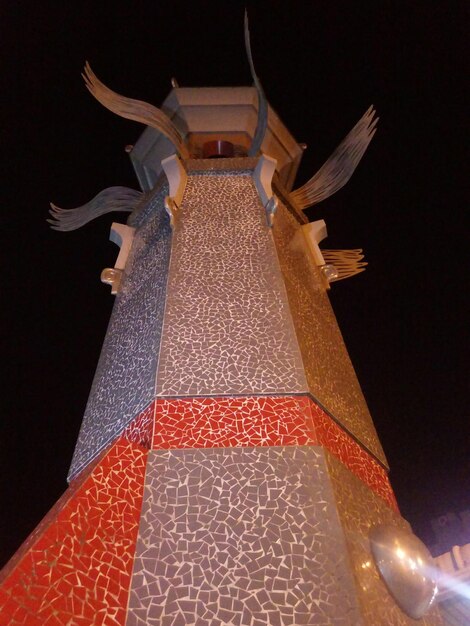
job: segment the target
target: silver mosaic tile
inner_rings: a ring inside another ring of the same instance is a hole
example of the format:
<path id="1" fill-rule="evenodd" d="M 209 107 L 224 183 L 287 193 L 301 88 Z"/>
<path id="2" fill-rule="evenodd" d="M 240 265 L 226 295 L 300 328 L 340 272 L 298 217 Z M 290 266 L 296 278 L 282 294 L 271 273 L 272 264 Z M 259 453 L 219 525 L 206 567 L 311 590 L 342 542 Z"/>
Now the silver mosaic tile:
<path id="1" fill-rule="evenodd" d="M 143 506 L 128 608 L 127 626 L 214 625 L 282 626 L 313 625 L 362 625 L 344 540 L 335 509 L 334 499 L 322 450 L 312 446 L 291 447 L 160 450 L 149 452 Z"/>
<path id="2" fill-rule="evenodd" d="M 117 296 L 84 416 L 69 474 L 69 480 L 73 479 L 106 445 L 119 435 L 135 416 L 153 400 L 156 368 L 160 341 L 171 244 L 171 230 L 163 202 L 169 188 L 164 185 L 150 197 L 148 206 L 141 211 L 141 227 L 137 230 L 129 257 L 121 292 Z"/>
<path id="3" fill-rule="evenodd" d="M 344 342 L 327 294 L 318 270 L 309 260 L 303 251 L 292 247 L 292 242 L 295 234 L 300 226 L 295 218 L 280 201 L 273 228 L 273 234 L 291 309 L 296 332 L 305 367 L 305 373 L 309 390 L 315 400 L 323 407 L 379 460 L 386 465 L 386 459 Z M 340 289 L 341 285 L 332 287 Z"/>
<path id="4" fill-rule="evenodd" d="M 306 391 L 305 375 L 270 229 L 266 225 L 265 213 L 254 184 L 251 171 L 211 171 L 189 175 L 173 238 L 162 346 L 156 387 L 158 396 L 230 395 L 260 393 L 293 393 Z"/>

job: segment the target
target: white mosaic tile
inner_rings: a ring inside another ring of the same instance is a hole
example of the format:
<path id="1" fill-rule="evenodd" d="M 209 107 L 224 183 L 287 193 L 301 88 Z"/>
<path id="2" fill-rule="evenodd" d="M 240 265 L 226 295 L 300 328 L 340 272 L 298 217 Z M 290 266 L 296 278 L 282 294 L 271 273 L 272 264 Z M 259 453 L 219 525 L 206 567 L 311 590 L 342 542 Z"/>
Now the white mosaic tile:
<path id="1" fill-rule="evenodd" d="M 275 625 L 361 625 L 362 621 L 357 607 L 353 580 L 349 568 L 345 541 L 339 523 L 322 449 L 311 446 L 292 447 L 161 450 L 149 452 L 143 507 L 128 609 L 127 626 L 240 625 L 256 626 Z"/>
<path id="2" fill-rule="evenodd" d="M 252 179 L 252 171 L 190 172 L 174 234 L 169 276 L 161 355 L 158 368 L 157 396 L 210 395 L 264 393 L 293 393 L 306 391 L 306 380 L 272 236 L 266 222 L 265 212 Z"/>

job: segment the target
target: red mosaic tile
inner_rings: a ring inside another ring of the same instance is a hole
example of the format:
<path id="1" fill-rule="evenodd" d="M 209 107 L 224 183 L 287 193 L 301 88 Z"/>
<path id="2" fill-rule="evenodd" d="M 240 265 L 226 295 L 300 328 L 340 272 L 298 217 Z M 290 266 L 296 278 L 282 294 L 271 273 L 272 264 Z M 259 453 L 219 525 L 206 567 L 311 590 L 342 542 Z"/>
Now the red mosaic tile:
<path id="1" fill-rule="evenodd" d="M 68 488 L 31 533 L 12 557 L 0 572 L 0 590 L 3 582 L 16 566 L 23 557 L 42 535 L 51 522 L 53 522 L 61 510 L 63 509 L 93 470 L 106 454 L 108 450 L 105 450 L 84 469 L 81 474 L 70 483 Z"/>
<path id="2" fill-rule="evenodd" d="M 134 418 L 132 422 L 127 426 L 123 433 L 123 438 L 130 442 L 136 443 L 148 449 L 151 449 L 152 439 L 152 435 L 155 417 L 155 409 L 156 401 L 153 401 L 150 405 Z"/>
<path id="3" fill-rule="evenodd" d="M 9 571 L 0 589 L 0 626 L 25 624 L 35 626 L 72 624 L 78 626 L 93 624 L 104 624 L 111 626 L 124 626 L 142 500 L 147 452 L 144 448 L 119 439 L 80 484 L 73 487 L 69 498 L 62 498 L 60 507 L 54 507 L 55 516 L 46 518 L 49 523 L 40 525 L 41 532 L 33 533 L 34 539 Z"/>
<path id="4" fill-rule="evenodd" d="M 177 399 L 158 399 L 156 405 L 153 448 L 189 448 L 257 446 L 306 445 L 315 443 L 313 431 L 308 415 L 308 398 L 298 396 L 268 397 L 232 397 Z"/>
<path id="5" fill-rule="evenodd" d="M 386 501 L 389 506 L 398 512 L 398 506 L 389 480 L 387 471 L 347 433 L 324 411 L 310 399 L 310 410 L 318 444 L 324 446 L 350 470 L 376 493 Z"/>
<path id="6" fill-rule="evenodd" d="M 307 396 L 257 397 L 234 397 L 167 399 L 157 399 L 154 414 L 155 421 L 152 442 L 152 449 L 271 446 L 300 445 L 321 445 L 326 448 L 394 509 L 398 510 L 386 470 L 326 413 Z"/>

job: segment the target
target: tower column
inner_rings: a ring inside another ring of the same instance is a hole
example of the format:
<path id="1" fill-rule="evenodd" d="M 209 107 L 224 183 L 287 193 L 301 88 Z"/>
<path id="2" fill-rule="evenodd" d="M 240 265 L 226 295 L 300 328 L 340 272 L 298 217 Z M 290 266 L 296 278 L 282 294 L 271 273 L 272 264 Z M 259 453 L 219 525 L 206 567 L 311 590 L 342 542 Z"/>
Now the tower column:
<path id="1" fill-rule="evenodd" d="M 70 488 L 4 571 L 0 599 L 0 624 L 155 626 L 262 626 L 415 624 L 431 605 L 435 587 L 427 555 L 412 537 L 419 559 L 406 551 L 410 528 L 400 516 L 388 477 L 386 460 L 327 297 L 330 281 L 363 272 L 362 251 L 318 251 L 313 256 L 305 244 L 303 209 L 330 196 L 347 182 L 375 132 L 376 115 L 371 106 L 318 173 L 293 193 L 291 188 L 302 150 L 267 102 L 254 68 L 246 23 L 247 52 L 255 88 L 172 89 L 163 109 L 113 93 L 85 65 L 86 86 L 103 105 L 120 115 L 149 125 L 130 154 L 143 192 L 117 187 L 106 189 L 85 205 L 69 212 L 52 205 L 53 227 L 69 231 L 106 212 L 130 211 L 127 227 L 115 226 L 113 238 L 129 237 L 114 270 L 103 272 L 116 299 L 69 472 Z M 437 610 L 432 608 L 421 624 L 442 624 Z M 377 545 L 377 537 L 387 539 L 388 545 Z M 195 158 L 212 153 L 219 159 Z"/>

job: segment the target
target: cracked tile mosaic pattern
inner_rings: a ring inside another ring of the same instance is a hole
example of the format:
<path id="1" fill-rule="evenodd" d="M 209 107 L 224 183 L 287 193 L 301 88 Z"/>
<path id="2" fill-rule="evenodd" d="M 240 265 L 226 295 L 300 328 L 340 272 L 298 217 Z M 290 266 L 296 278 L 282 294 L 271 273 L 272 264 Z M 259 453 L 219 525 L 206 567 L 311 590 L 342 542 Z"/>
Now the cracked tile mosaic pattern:
<path id="1" fill-rule="evenodd" d="M 0 571 L 0 585 L 1 586 L 20 561 L 41 536 L 46 528 L 55 520 L 58 514 L 62 509 L 66 505 L 88 477 L 94 468 L 106 451 L 105 451 L 91 462 L 86 469 L 77 479 L 73 481 L 62 495 L 26 539 L 15 553 Z M 0 608 L 3 602 L 0 599 Z M 0 587 L 0 596 L 2 592 Z"/>
<path id="2" fill-rule="evenodd" d="M 388 476 L 387 470 L 382 466 L 369 454 L 347 433 L 326 414 L 320 407 L 310 400 L 310 408 L 316 436 L 316 441 L 327 449 L 370 488 L 377 494 L 394 510 L 398 512 L 398 507 Z"/>
<path id="3" fill-rule="evenodd" d="M 119 439 L 83 482 L 64 497 L 58 510 L 6 578 L 0 590 L 0 625 L 57 626 L 67 624 L 78 626 L 99 625 L 120 626 L 124 624 L 143 493 L 147 450 Z"/>
<path id="4" fill-rule="evenodd" d="M 370 529 L 374 525 L 385 523 L 408 528 L 407 522 L 393 511 L 375 494 L 335 458 L 327 453 L 327 462 L 336 499 L 337 511 L 346 536 L 347 546 L 352 565 L 365 626 L 384 624 L 392 626 L 412 626 L 418 624 L 425 626 L 439 626 L 443 624 L 438 609 L 434 608 L 423 619 L 415 620 L 406 616 L 394 601 L 383 582 L 375 565 L 368 538 Z"/>
<path id="5" fill-rule="evenodd" d="M 303 360 L 309 390 L 315 399 L 385 465 L 386 459 L 344 343 L 326 292 L 322 284 L 318 269 L 313 266 L 302 251 L 297 251 L 292 248 L 292 240 L 299 227 L 296 220 L 280 201 L 274 222 L 273 233 Z"/>
<path id="6" fill-rule="evenodd" d="M 162 200 L 168 192 L 168 185 L 163 185 L 149 200 L 149 207 L 145 210 L 147 220 L 136 233 L 128 263 L 121 293 L 117 296 L 85 412 L 69 474 L 69 479 L 73 478 L 107 445 L 117 437 L 135 416 L 153 400 L 154 394 L 155 377 L 161 332 L 171 241 L 171 231 Z"/>
<path id="7" fill-rule="evenodd" d="M 212 159 L 189 159 L 185 161 L 185 166 L 189 172 L 213 172 L 242 170 L 246 171 L 250 171 L 254 170 L 259 161 L 259 157 L 232 157 L 234 158 Z"/>
<path id="8" fill-rule="evenodd" d="M 173 239 L 163 334 L 156 387 L 158 396 L 232 395 L 254 393 L 292 393 L 305 391 L 306 384 L 300 355 L 270 229 L 266 226 L 266 217 L 253 181 L 251 171 L 208 172 L 189 174 Z"/>
<path id="9" fill-rule="evenodd" d="M 155 405 L 155 422 L 152 447 L 156 449 L 169 448 L 194 448 L 258 446 L 309 445 L 319 444 L 327 448 L 364 482 L 387 502 L 390 507 L 397 510 L 397 504 L 388 477 L 387 471 L 329 416 L 307 396 L 252 396 L 243 397 L 157 399 Z"/>
<path id="10" fill-rule="evenodd" d="M 136 416 L 123 432 L 122 437 L 127 441 L 139 444 L 148 449 L 152 448 L 152 436 L 154 427 L 156 403 L 152 402 L 146 409 Z"/>
<path id="11" fill-rule="evenodd" d="M 344 540 L 335 509 L 334 500 L 322 451 L 312 446 L 286 447 L 161 450 L 149 452 L 143 507 L 128 609 L 127 626 L 172 625 L 222 626 L 229 625 L 341 625 L 362 624 L 358 608 Z"/>
<path id="12" fill-rule="evenodd" d="M 312 423 L 309 417 L 309 398 L 292 396 L 293 397 L 231 397 L 179 399 L 158 399 L 156 403 L 155 424 L 153 439 L 153 448 L 183 448 L 304 445 L 315 442 Z"/>

